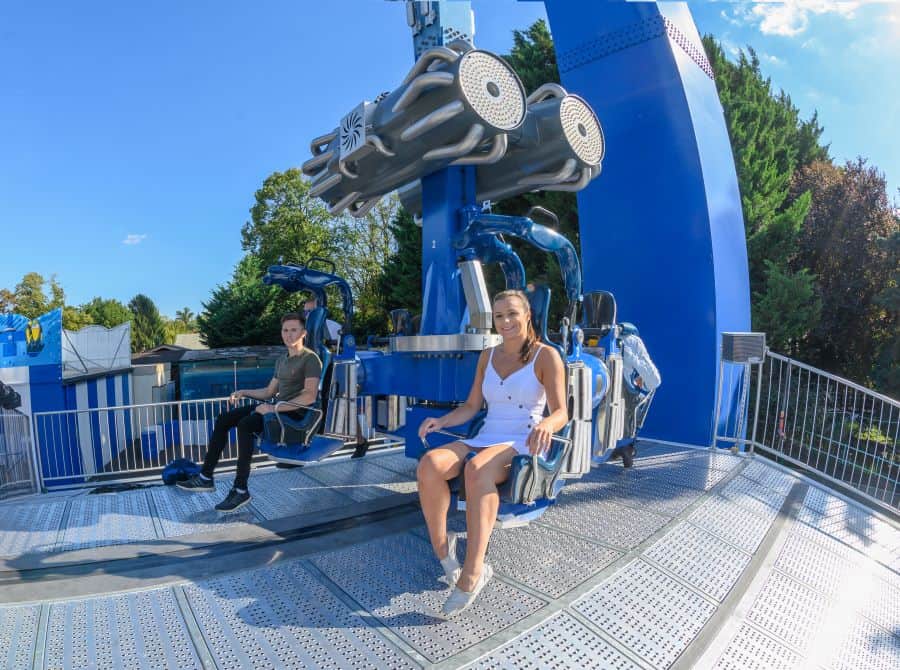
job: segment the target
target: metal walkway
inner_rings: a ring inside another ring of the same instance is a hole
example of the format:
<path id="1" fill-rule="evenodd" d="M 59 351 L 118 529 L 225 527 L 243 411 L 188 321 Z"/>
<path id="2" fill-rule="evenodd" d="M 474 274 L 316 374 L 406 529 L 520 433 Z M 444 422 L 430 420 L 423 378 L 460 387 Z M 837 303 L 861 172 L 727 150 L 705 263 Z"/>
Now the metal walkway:
<path id="1" fill-rule="evenodd" d="M 448 623 L 435 616 L 446 594 L 415 503 L 414 463 L 399 453 L 330 462 L 298 470 L 257 471 L 252 478 L 253 506 L 244 514 L 223 518 L 209 511 L 231 482 L 222 477 L 217 494 L 191 494 L 162 487 L 98 496 L 83 493 L 39 497 L 0 506 L 0 667 L 17 668 L 722 668 L 900 668 L 900 531 L 892 522 L 761 459 L 643 444 L 634 469 L 608 464 L 566 487 L 557 504 L 528 528 L 494 531 L 487 558 L 498 574 L 472 608 Z M 451 524 L 463 529 L 461 514 Z"/>

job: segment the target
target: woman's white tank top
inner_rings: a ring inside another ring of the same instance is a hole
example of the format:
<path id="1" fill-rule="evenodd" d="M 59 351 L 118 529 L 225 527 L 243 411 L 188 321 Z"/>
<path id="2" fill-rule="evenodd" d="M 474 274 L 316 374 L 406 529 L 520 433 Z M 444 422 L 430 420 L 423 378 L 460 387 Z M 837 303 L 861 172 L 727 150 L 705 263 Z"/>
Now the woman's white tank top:
<path id="1" fill-rule="evenodd" d="M 525 441 L 533 428 L 543 417 L 546 404 L 546 391 L 536 376 L 534 368 L 537 359 L 544 347 L 540 345 L 528 364 L 504 378 L 500 377 L 493 366 L 493 355 L 496 347 L 492 348 L 487 365 L 482 385 L 482 394 L 488 405 L 488 412 L 483 426 L 478 435 L 471 439 L 464 440 L 464 443 L 473 448 L 499 445 L 512 446 L 519 453 L 527 454 L 528 450 Z"/>

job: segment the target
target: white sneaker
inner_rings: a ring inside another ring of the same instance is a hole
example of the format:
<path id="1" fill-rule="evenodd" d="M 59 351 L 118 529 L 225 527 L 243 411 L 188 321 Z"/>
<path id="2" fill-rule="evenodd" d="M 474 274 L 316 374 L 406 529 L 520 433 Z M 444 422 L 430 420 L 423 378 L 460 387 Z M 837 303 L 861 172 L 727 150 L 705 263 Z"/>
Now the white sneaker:
<path id="1" fill-rule="evenodd" d="M 461 567 L 457 559 L 456 552 L 457 537 L 456 533 L 448 532 L 447 536 L 448 548 L 448 555 L 443 559 L 439 559 L 444 570 L 447 583 L 452 589 L 455 585 L 461 572 Z"/>
<path id="2" fill-rule="evenodd" d="M 473 590 L 470 592 L 463 591 L 459 587 L 455 587 L 446 601 L 442 609 L 442 616 L 446 619 L 450 619 L 466 609 L 471 605 L 493 576 L 493 570 L 490 565 L 484 564 L 482 573 L 479 577 Z"/>

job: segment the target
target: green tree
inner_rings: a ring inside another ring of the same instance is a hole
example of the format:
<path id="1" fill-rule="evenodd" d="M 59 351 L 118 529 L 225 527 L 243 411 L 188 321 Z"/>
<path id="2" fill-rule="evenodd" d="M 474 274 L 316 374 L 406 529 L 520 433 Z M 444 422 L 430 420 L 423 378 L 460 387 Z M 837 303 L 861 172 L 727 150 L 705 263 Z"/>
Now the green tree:
<path id="1" fill-rule="evenodd" d="M 251 210 L 251 220 L 245 223 L 241 232 L 243 249 L 257 257 L 263 269 L 282 260 L 286 262 L 301 263 L 313 256 L 325 257 L 332 260 L 338 254 L 341 244 L 333 224 L 333 219 L 320 199 L 309 197 L 309 185 L 298 168 L 292 168 L 282 172 L 276 172 L 266 178 L 262 186 L 255 194 L 255 203 Z"/>
<path id="2" fill-rule="evenodd" d="M 22 279 L 15 287 L 14 295 L 15 309 L 21 315 L 31 319 L 35 318 L 51 310 L 50 301 L 44 291 L 45 279 L 40 273 L 31 272 L 24 275 Z"/>
<path id="3" fill-rule="evenodd" d="M 383 271 L 378 281 L 378 288 L 386 311 L 400 308 L 407 309 L 414 313 L 418 311 L 422 303 L 421 255 L 422 249 L 422 229 L 415 222 L 412 215 L 405 209 L 400 207 L 389 225 L 396 245 L 395 250 L 385 262 Z"/>
<path id="4" fill-rule="evenodd" d="M 792 188 L 793 193 L 811 192 L 811 207 L 799 236 L 799 252 L 794 266 L 798 268 L 809 268 L 816 276 L 817 287 L 823 303 L 821 318 L 812 333 L 803 359 L 819 367 L 862 382 L 870 382 L 873 364 L 884 344 L 896 335 L 891 315 L 876 299 L 891 282 L 897 265 L 891 261 L 888 247 L 880 241 L 892 237 L 898 231 L 898 222 L 889 204 L 884 175 L 861 158 L 838 167 L 826 162 L 816 162 L 796 173 Z"/>
<path id="5" fill-rule="evenodd" d="M 822 308 L 822 303 L 817 294 L 813 276 L 805 268 L 795 273 L 772 261 L 765 260 L 765 280 L 762 291 L 755 295 L 752 307 L 754 326 L 767 334 L 767 346 L 787 355 L 796 355 L 800 350 L 803 339 L 809 335 L 808 324 L 817 322 Z"/>
<path id="6" fill-rule="evenodd" d="M 166 334 L 163 320 L 160 315 L 157 307 L 150 297 L 143 294 L 138 294 L 133 297 L 127 306 L 133 315 L 132 324 L 132 351 L 137 352 L 146 351 L 164 343 Z"/>
<path id="7" fill-rule="evenodd" d="M 67 305 L 63 307 L 62 318 L 62 322 L 63 328 L 67 330 L 76 331 L 94 323 L 91 317 L 81 308 Z"/>
<path id="8" fill-rule="evenodd" d="M 337 272 L 345 277 L 353 290 L 355 312 L 353 329 L 356 335 L 386 332 L 387 316 L 384 298 L 380 290 L 380 278 L 389 259 L 396 248 L 392 226 L 399 210 L 399 199 L 393 195 L 384 198 L 363 218 L 344 217 L 337 222 L 337 229 L 344 252 L 337 265 Z"/>
<path id="9" fill-rule="evenodd" d="M 195 315 L 190 308 L 185 307 L 182 309 L 176 311 L 175 321 L 180 324 L 183 329 L 181 332 L 190 332 L 196 328 L 196 324 Z"/>
<path id="10" fill-rule="evenodd" d="M 280 344 L 280 315 L 296 308 L 295 299 L 278 287 L 267 286 L 262 283 L 263 269 L 260 259 L 249 253 L 236 266 L 231 279 L 226 285 L 217 287 L 213 292 L 210 300 L 203 304 L 203 311 L 197 319 L 202 341 L 211 348 L 271 344 Z"/>
<path id="11" fill-rule="evenodd" d="M 548 26 L 544 20 L 540 19 L 524 31 L 514 30 L 513 35 L 514 44 L 511 53 L 504 57 L 517 73 L 525 89 L 529 94 L 545 83 L 560 81 L 554 44 Z"/>
<path id="12" fill-rule="evenodd" d="M 131 310 L 119 301 L 114 299 L 106 299 L 99 297 L 95 297 L 90 301 L 80 306 L 80 310 L 90 317 L 92 323 L 103 326 L 107 328 L 112 328 L 133 319 L 133 314 Z"/>
<path id="13" fill-rule="evenodd" d="M 5 313 L 10 313 L 15 311 L 15 294 L 7 289 L 0 289 L 0 314 Z"/>
<path id="14" fill-rule="evenodd" d="M 887 328 L 889 333 L 894 333 L 884 341 L 876 358 L 873 376 L 876 386 L 885 393 L 895 398 L 900 397 L 900 231 L 895 231 L 890 237 L 882 239 L 880 243 L 887 255 L 887 265 L 890 269 L 891 277 L 885 287 L 875 298 L 875 303 L 885 310 L 888 319 Z M 900 219 L 895 214 L 895 220 L 900 226 Z"/>

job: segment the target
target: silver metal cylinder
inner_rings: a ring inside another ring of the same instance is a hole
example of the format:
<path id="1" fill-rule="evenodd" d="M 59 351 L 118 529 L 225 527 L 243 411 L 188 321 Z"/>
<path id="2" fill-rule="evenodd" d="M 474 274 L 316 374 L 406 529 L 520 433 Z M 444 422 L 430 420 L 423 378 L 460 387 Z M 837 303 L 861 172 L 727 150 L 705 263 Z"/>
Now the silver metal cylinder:
<path id="1" fill-rule="evenodd" d="M 498 148 L 506 147 L 504 141 L 495 142 L 496 138 L 518 128 L 524 117 L 526 108 L 524 90 L 516 74 L 502 58 L 484 51 L 472 50 L 462 54 L 446 48 L 435 48 L 423 54 L 402 85 L 376 103 L 363 103 L 344 117 L 336 130 L 317 139 L 311 147 L 314 156 L 303 165 L 303 172 L 312 177 L 311 193 L 326 201 L 334 214 L 344 210 L 357 215 L 372 201 L 408 182 L 418 179 L 469 155 L 499 158 Z"/>

